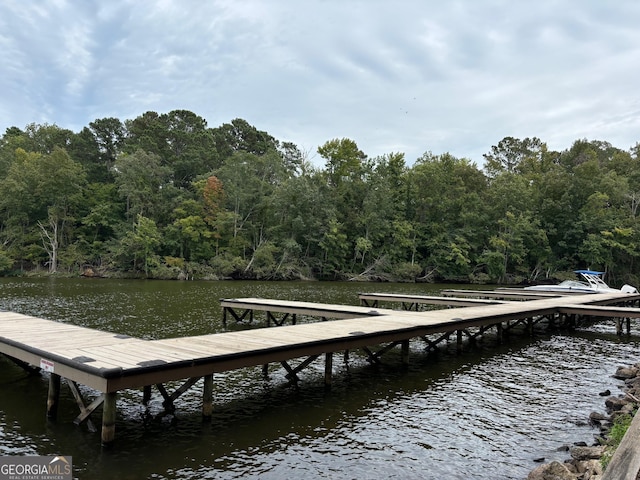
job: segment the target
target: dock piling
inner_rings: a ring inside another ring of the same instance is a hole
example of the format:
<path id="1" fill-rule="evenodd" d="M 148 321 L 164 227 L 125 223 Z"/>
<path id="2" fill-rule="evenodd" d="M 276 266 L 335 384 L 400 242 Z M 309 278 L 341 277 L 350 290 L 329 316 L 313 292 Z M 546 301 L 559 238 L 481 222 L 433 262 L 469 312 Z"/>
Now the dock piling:
<path id="1" fill-rule="evenodd" d="M 203 398 L 203 407 L 202 413 L 204 419 L 211 419 L 213 411 L 213 374 L 209 374 L 204 376 Z"/>
<path id="2" fill-rule="evenodd" d="M 327 352 L 325 355 L 325 367 L 324 380 L 325 388 L 330 389 L 332 384 L 332 376 L 333 356 L 333 352 Z"/>
<path id="3" fill-rule="evenodd" d="M 117 392 L 109 392 L 104 394 L 103 412 L 101 436 L 101 440 L 102 446 L 107 447 L 113 444 L 115 437 L 116 410 L 117 396 Z"/>
<path id="4" fill-rule="evenodd" d="M 47 403 L 47 417 L 54 420 L 57 416 L 60 392 L 61 379 L 60 375 L 54 374 L 56 373 L 51 373 L 49 380 L 49 385 Z"/>

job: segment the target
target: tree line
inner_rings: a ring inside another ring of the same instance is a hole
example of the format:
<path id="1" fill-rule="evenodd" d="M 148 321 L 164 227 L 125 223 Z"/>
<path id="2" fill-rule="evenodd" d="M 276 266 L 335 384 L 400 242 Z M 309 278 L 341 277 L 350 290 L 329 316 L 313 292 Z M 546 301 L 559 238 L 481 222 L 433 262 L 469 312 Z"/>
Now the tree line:
<path id="1" fill-rule="evenodd" d="M 404 154 L 392 152 L 370 159 L 351 138 L 331 139 L 316 150 L 325 165 L 318 166 L 293 143 L 280 141 L 239 118 L 212 129 L 202 117 L 182 109 L 163 114 L 149 111 L 132 120 L 96 119 L 78 133 L 49 124 L 8 128 L 0 141 L 0 274 L 11 275 L 38 272 L 156 278 L 341 279 L 400 281 L 523 282 L 555 277 L 579 267 L 606 270 L 612 283 L 638 283 L 638 206 L 640 202 L 640 143 L 625 151 L 604 141 L 576 140 L 566 151 L 551 151 L 541 139 L 504 137 L 485 155 L 482 169 L 469 159 L 427 152 L 408 166 Z"/>

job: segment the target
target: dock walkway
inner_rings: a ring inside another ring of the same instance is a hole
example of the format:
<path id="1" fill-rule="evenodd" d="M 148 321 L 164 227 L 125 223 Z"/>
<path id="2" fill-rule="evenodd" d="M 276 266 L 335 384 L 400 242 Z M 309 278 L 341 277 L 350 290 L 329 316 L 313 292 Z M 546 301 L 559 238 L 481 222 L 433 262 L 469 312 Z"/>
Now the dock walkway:
<path id="1" fill-rule="evenodd" d="M 562 311 L 589 307 L 589 314 L 605 315 L 606 309 L 594 309 L 593 305 L 616 305 L 640 299 L 640 294 L 599 294 L 597 295 L 545 298 L 523 302 L 509 302 L 417 312 L 259 299 L 230 299 L 222 302 L 246 308 L 309 314 L 339 320 L 245 330 L 205 335 L 155 340 L 145 340 L 10 312 L 0 312 L 0 352 L 20 363 L 37 367 L 51 373 L 47 403 L 47 414 L 52 417 L 56 415 L 61 378 L 65 378 L 73 390 L 76 383 L 83 384 L 101 393 L 89 406 L 74 392 L 80 411 L 75 423 L 85 420 L 102 404 L 102 443 L 108 444 L 114 441 L 117 392 L 125 389 L 144 388 L 144 395 L 148 398 L 150 386 L 155 385 L 163 396 L 167 407 L 172 407 L 172 402 L 200 379 L 204 379 L 203 402 L 203 416 L 210 416 L 213 408 L 213 373 L 273 363 L 281 363 L 292 377 L 321 355 L 325 354 L 325 382 L 331 383 L 332 353 L 361 347 L 375 358 L 369 347 L 388 344 L 379 351 L 383 352 L 400 345 L 403 361 L 408 361 L 409 339 L 434 334 L 445 334 L 473 327 L 483 327 L 542 316 L 560 315 Z M 170 395 L 164 387 L 165 382 L 185 380 L 182 386 Z M 640 315 L 640 309 L 618 310 L 614 315 Z M 294 368 L 289 362 L 295 359 L 306 358 Z"/>
<path id="2" fill-rule="evenodd" d="M 465 306 L 492 305 L 506 302 L 506 300 L 489 299 L 481 298 L 456 297 L 450 296 L 446 297 L 414 294 L 371 293 L 360 293 L 358 296 L 362 305 L 377 308 L 380 302 L 401 303 L 404 310 L 412 310 L 419 311 L 420 305 L 443 305 L 451 307 L 456 306 Z"/>

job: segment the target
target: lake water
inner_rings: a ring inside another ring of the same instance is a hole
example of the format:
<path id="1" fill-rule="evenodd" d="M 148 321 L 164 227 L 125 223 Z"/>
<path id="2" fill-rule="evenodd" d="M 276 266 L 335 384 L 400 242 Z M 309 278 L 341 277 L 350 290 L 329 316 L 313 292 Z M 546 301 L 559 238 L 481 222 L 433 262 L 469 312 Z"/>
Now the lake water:
<path id="1" fill-rule="evenodd" d="M 410 366 L 402 366 L 399 351 L 382 356 L 383 365 L 372 366 L 354 352 L 346 365 L 340 355 L 334 357 L 333 389 L 326 391 L 323 384 L 323 365 L 320 361 L 303 371 L 298 386 L 287 383 L 282 370 L 273 366 L 266 380 L 258 367 L 214 375 L 215 411 L 211 422 L 202 423 L 200 383 L 177 400 L 175 415 L 162 415 L 161 398 L 156 391 L 148 407 L 141 405 L 141 391 L 124 391 L 119 397 L 115 447 L 101 449 L 99 434 L 71 423 L 78 412 L 69 389 L 63 388 L 58 420 L 52 423 L 45 418 L 48 378 L 44 375 L 30 375 L 4 358 L 0 358 L 0 455 L 72 455 L 77 479 L 359 479 L 382 478 L 423 479 L 523 479 L 537 464 L 534 459 L 565 461 L 569 454 L 557 449 L 581 441 L 591 443 L 596 432 L 587 423 L 591 411 L 604 412 L 604 399 L 597 393 L 609 389 L 616 394 L 622 382 L 611 378 L 617 366 L 639 362 L 640 325 L 633 320 L 631 336 L 617 337 L 612 323 L 566 332 L 539 332 L 532 338 L 514 334 L 500 346 L 490 334 L 458 355 L 454 345 L 436 356 L 424 354 L 424 342 L 412 340 Z M 176 282 L 73 279 L 0 279 L 0 308 L 148 339 L 223 332 L 220 298 L 259 297 L 358 305 L 358 292 L 383 292 L 433 294 L 448 286 L 440 285 L 297 282 Z M 248 327 L 229 323 L 228 329 Z M 86 398 L 96 393 L 83 388 Z M 94 422 L 100 427 L 99 411 Z"/>

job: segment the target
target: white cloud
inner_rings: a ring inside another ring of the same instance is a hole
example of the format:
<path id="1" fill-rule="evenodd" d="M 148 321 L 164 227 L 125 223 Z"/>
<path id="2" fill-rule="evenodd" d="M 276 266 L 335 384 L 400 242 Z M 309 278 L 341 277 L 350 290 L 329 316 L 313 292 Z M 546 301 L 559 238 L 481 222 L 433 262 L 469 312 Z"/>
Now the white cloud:
<path id="1" fill-rule="evenodd" d="M 204 117 L 212 128 L 239 116 L 281 140 L 291 141 L 312 153 L 325 141 L 338 137 L 352 138 L 369 157 L 402 150 L 410 163 L 424 152 L 449 153 L 481 163 L 482 155 L 506 136 L 538 136 L 553 149 L 566 149 L 578 138 L 606 140 L 623 149 L 640 141 L 638 133 L 640 94 L 634 84 L 638 75 L 640 4 L 632 0 L 604 4 L 595 0 L 519 2 L 488 0 L 482 2 L 402 0 L 395 2 L 373 0 L 292 2 L 164 0 L 158 3 L 124 0 L 90 3 L 80 0 L 28 3 L 9 0 L 0 4 L 0 128 L 46 122 L 77 130 L 97 118 L 115 116 L 125 121 L 150 110 L 161 112 L 184 108 Z"/>

